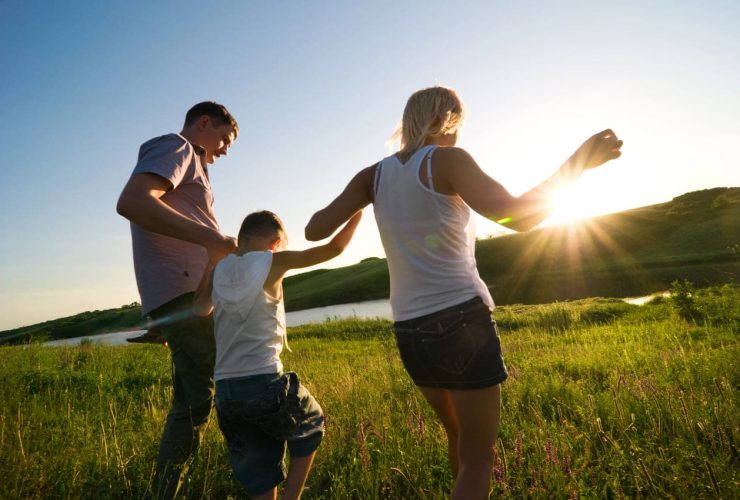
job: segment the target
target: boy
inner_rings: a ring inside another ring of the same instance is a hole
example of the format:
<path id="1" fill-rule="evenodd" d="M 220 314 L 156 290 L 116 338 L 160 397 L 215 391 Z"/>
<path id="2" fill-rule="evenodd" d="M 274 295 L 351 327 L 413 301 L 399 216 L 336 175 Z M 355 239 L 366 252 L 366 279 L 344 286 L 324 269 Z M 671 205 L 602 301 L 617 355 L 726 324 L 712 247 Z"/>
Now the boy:
<path id="1" fill-rule="evenodd" d="M 289 269 L 312 266 L 338 256 L 351 240 L 362 213 L 356 213 L 328 244 L 301 251 L 283 251 L 287 239 L 280 219 L 273 212 L 263 211 L 250 214 L 244 220 L 239 232 L 237 253 L 225 257 L 212 272 L 206 272 L 194 300 L 197 314 L 205 315 L 214 310 L 216 346 L 216 360 L 214 377 L 216 381 L 216 406 L 220 427 L 228 444 L 230 461 L 235 477 L 252 497 L 260 499 L 276 499 L 278 485 L 285 479 L 284 498 L 296 499 L 300 497 L 316 451 L 323 437 L 324 418 L 320 406 L 300 383 L 296 373 L 284 373 L 280 353 L 287 344 L 282 287 L 283 277 Z M 286 477 L 284 458 L 286 441 L 291 456 L 290 467 Z"/>

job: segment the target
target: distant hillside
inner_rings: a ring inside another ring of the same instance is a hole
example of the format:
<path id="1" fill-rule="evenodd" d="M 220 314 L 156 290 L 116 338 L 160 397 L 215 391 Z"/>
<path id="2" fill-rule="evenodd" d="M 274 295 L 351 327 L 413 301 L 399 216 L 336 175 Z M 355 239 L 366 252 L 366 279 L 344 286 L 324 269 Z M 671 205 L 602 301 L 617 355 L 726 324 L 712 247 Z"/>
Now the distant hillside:
<path id="1" fill-rule="evenodd" d="M 483 278 L 491 287 L 495 298 L 502 303 L 534 303 L 594 296 L 624 296 L 639 295 L 665 289 L 676 279 L 688 279 L 699 286 L 736 280 L 740 269 L 740 188 L 717 188 L 682 195 L 669 202 L 595 218 L 572 225 L 557 226 L 482 242 L 477 247 L 478 266 Z"/>
<path id="2" fill-rule="evenodd" d="M 23 343 L 57 339 L 72 338 L 82 336 L 120 331 L 141 329 L 145 328 L 141 315 L 141 308 L 137 302 L 114 309 L 88 311 L 72 316 L 51 320 L 33 325 L 0 332 L 0 344 L 7 343 Z"/>
<path id="3" fill-rule="evenodd" d="M 525 303 L 541 303 L 594 296 L 613 297 L 638 296 L 669 288 L 671 282 L 677 279 L 688 279 L 698 286 L 737 281 L 740 271 L 740 187 L 710 189 L 685 194 L 665 203 L 612 214 L 579 222 L 479 241 L 475 250 L 479 270 L 498 304 Z M 369 258 L 355 265 L 336 269 L 321 269 L 285 278 L 286 309 L 293 310 L 389 297 L 388 265 L 385 259 Z M 142 327 L 138 303 L 117 309 L 87 312 L 26 327 L 0 332 L 0 342 L 19 342 L 33 338 L 66 338 Z"/>

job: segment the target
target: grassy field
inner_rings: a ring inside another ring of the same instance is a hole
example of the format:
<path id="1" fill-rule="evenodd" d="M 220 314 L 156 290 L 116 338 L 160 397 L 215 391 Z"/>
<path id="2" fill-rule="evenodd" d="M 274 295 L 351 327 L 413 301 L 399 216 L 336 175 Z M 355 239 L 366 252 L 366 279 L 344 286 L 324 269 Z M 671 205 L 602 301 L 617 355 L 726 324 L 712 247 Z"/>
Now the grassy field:
<path id="1" fill-rule="evenodd" d="M 503 389 L 503 418 L 492 487 L 492 497 L 613 498 L 631 497 L 732 498 L 740 493 L 738 393 L 740 382 L 740 289 L 729 285 L 698 291 L 677 285 L 675 296 L 640 307 L 605 298 L 537 306 L 502 306 L 496 313 L 510 376 Z M 0 349 L 0 469 L 0 498 L 142 498 L 150 485 L 158 441 L 170 398 L 168 352 L 159 346 L 49 348 L 35 345 Z M 389 321 L 342 320 L 294 328 L 289 331 L 293 352 L 283 356 L 287 369 L 296 370 L 327 413 L 327 432 L 304 498 L 445 498 L 451 484 L 442 429 L 399 363 Z M 232 480 L 224 446 L 214 416 L 189 480 L 189 498 L 242 498 L 241 488 Z"/>

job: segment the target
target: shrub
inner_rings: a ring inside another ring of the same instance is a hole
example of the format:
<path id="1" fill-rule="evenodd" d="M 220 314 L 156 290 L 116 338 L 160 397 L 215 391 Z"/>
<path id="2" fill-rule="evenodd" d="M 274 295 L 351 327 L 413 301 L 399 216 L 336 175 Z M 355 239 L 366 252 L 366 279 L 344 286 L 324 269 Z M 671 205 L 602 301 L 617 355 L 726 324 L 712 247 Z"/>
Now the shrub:
<path id="1" fill-rule="evenodd" d="M 672 305 L 674 309 L 681 318 L 687 321 L 694 321 L 701 320 L 703 315 L 696 305 L 695 300 L 696 291 L 692 283 L 687 280 L 677 280 L 672 283 L 670 299 Z"/>

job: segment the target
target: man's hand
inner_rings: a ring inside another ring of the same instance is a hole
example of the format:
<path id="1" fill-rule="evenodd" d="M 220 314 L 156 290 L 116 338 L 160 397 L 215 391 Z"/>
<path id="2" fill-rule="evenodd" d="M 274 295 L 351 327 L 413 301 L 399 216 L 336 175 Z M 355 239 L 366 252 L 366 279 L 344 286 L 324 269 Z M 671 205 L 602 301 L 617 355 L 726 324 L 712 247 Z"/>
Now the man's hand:
<path id="1" fill-rule="evenodd" d="M 237 249 L 237 242 L 235 238 L 215 233 L 214 238 L 205 245 L 204 245 L 208 251 L 209 259 L 212 265 L 216 264 L 230 253 L 236 253 Z"/>
<path id="2" fill-rule="evenodd" d="M 613 159 L 617 158 L 622 155 L 620 149 L 623 143 L 610 128 L 594 135 L 585 141 L 576 151 L 571 157 L 571 161 L 576 165 L 584 170 L 597 167 Z"/>

